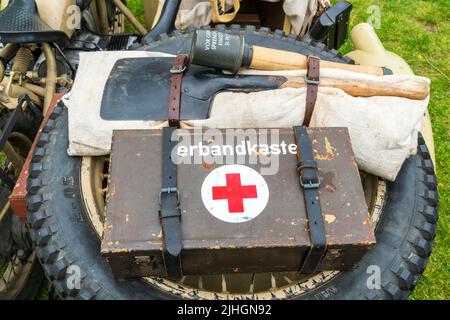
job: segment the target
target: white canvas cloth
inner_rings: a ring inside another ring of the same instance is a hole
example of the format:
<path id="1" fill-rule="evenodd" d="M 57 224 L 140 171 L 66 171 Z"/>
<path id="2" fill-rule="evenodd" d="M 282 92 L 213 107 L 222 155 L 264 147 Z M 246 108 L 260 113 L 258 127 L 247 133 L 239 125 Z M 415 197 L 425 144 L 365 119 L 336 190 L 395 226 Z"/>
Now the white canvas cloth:
<path id="1" fill-rule="evenodd" d="M 429 99 L 419 100 L 412 100 L 404 98 L 379 96 L 366 98 L 350 96 L 340 89 L 320 87 L 316 104 L 310 126 L 315 127 L 348 127 L 350 134 L 358 166 L 362 170 L 393 181 L 405 159 L 416 152 L 417 144 L 417 135 L 427 107 Z M 101 101 L 105 84 L 115 62 L 120 58 L 163 56 L 171 56 L 166 54 L 137 51 L 107 52 L 82 53 L 79 67 L 72 91 L 64 99 L 69 109 L 69 155 L 88 156 L 102 155 L 110 153 L 113 130 L 124 129 L 156 129 L 168 124 L 164 121 L 105 121 L 100 116 Z M 237 92 L 223 92 L 216 95 L 208 119 L 200 120 L 182 121 L 182 127 L 187 128 L 197 127 L 234 128 L 277 128 L 290 127 L 303 123 L 306 93 L 304 88 L 285 88 L 281 89 L 249 93 Z M 332 69 L 321 69 L 321 75 L 325 77 L 337 77 L 349 79 L 358 79 L 369 78 L 375 81 L 381 81 L 387 84 L 399 81 L 430 81 L 426 78 L 411 76 L 388 76 L 378 77 Z M 243 73 L 261 74 L 275 74 L 287 76 L 303 76 L 305 71 L 291 71 L 267 72 L 248 70 Z"/>
<path id="2" fill-rule="evenodd" d="M 283 0 L 283 9 L 286 15 L 286 16 L 293 28 L 293 33 L 303 35 L 315 14 L 316 14 L 319 2 L 324 6 L 330 5 L 328 0 Z M 198 28 L 210 24 L 212 19 L 212 12 L 210 2 L 209 0 L 182 0 L 175 24 L 177 29 L 186 29 L 190 27 Z M 232 8 L 233 0 L 226 0 L 227 8 L 228 9 Z M 281 0 L 264 0 L 270 2 L 278 2 Z M 160 1 L 164 4 L 164 0 Z"/>

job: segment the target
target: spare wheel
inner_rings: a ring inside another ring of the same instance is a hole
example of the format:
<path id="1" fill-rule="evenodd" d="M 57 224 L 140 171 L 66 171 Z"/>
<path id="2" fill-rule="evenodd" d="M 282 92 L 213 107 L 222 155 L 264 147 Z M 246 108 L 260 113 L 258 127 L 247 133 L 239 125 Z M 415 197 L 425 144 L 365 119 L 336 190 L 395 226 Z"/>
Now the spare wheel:
<path id="1" fill-rule="evenodd" d="M 396 182 L 388 182 L 363 172 L 362 180 L 371 216 L 376 228 L 377 245 L 363 259 L 358 268 L 349 272 L 328 271 L 309 276 L 301 276 L 295 273 L 249 274 L 185 277 L 178 282 L 160 278 L 149 278 L 125 280 L 115 280 L 106 261 L 100 256 L 100 243 L 107 185 L 109 157 L 68 157 L 67 152 L 68 145 L 67 110 L 61 102 L 55 109 L 45 130 L 50 134 L 41 136 L 31 167 L 27 203 L 30 211 L 29 220 L 33 229 L 32 237 L 36 245 L 36 252 L 48 277 L 53 283 L 57 293 L 63 297 L 82 299 L 166 299 L 175 298 L 198 299 L 239 299 L 243 298 L 266 299 L 404 299 L 411 293 L 423 272 L 432 249 L 438 214 L 436 180 L 430 155 L 423 139 L 419 137 L 418 153 L 405 162 Z M 263 28 L 257 31 L 254 27 L 241 28 L 234 26 L 227 31 L 245 34 L 247 42 L 258 45 L 316 55 L 323 59 L 351 63 L 348 59 L 342 57 L 334 50 L 330 51 L 322 44 L 314 44 L 308 39 L 298 40 L 294 37 L 285 37 L 281 31 L 271 32 Z M 185 33 L 177 32 L 169 36 L 164 34 L 156 41 L 138 49 L 174 53 L 184 53 L 189 51 L 192 34 L 192 30 Z M 368 277 L 374 274 L 374 270 L 380 270 L 380 287 Z M 217 26 L 223 31 L 225 27 Z"/>

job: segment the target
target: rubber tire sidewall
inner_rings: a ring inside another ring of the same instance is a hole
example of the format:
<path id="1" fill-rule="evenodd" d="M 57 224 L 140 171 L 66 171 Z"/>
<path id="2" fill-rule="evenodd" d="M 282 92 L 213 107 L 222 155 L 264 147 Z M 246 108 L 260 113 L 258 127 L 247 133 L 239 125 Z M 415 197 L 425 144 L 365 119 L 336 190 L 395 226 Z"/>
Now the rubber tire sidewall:
<path id="1" fill-rule="evenodd" d="M 41 168 L 34 179 L 40 179 L 41 187 L 28 195 L 27 201 L 30 212 L 29 220 L 33 228 L 33 238 L 37 246 L 37 252 L 46 273 L 61 296 L 85 299 L 168 299 L 177 297 L 150 286 L 141 279 L 123 280 L 115 280 L 106 261 L 100 256 L 100 239 L 91 225 L 84 208 L 80 185 L 81 158 L 68 156 L 66 151 L 68 147 L 67 110 L 60 102 L 46 127 L 49 134 L 40 143 L 42 150 L 36 149 L 33 162 L 39 164 Z M 350 272 L 343 272 L 323 285 L 295 298 L 306 299 L 405 299 L 413 289 L 424 269 L 432 248 L 438 211 L 437 206 L 436 180 L 432 163 L 424 141 L 420 137 L 418 153 L 406 160 L 395 182 L 389 183 L 386 202 L 377 232 L 377 244 L 361 261 L 359 267 Z M 69 287 L 67 270 L 70 265 L 80 267 L 82 281 L 80 290 Z M 369 266 L 376 266 L 381 272 L 381 280 L 379 288 L 369 289 L 367 283 L 370 275 Z M 168 40 L 180 51 L 184 44 L 176 43 L 176 38 Z M 178 37 L 186 37 L 182 33 Z"/>

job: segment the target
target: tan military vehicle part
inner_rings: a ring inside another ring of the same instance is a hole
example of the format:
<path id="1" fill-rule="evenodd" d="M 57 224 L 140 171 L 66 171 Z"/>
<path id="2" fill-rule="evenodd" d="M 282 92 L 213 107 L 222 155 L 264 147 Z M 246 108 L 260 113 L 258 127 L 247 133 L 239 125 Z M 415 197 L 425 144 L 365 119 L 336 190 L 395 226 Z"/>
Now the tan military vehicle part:
<path id="1" fill-rule="evenodd" d="M 361 23 L 354 27 L 351 32 L 351 40 L 354 46 L 355 50 L 347 54 L 347 56 L 353 59 L 356 63 L 364 65 L 381 66 L 390 68 L 394 74 L 414 74 L 410 67 L 401 57 L 394 53 L 390 52 L 385 49 L 372 26 L 367 23 Z M 435 162 L 435 156 L 434 143 L 430 118 L 428 112 L 426 112 L 422 125 L 421 132 L 430 151 L 430 154 L 434 164 Z"/>
<path id="2" fill-rule="evenodd" d="M 45 22 L 53 29 L 62 31 L 66 33 L 69 39 L 75 30 L 74 21 L 78 19 L 72 15 L 79 14 L 79 11 L 75 11 L 76 9 L 76 0 L 60 0 L 56 1 L 52 0 L 35 0 L 38 8 L 39 14 L 41 18 Z"/>
<path id="3" fill-rule="evenodd" d="M 9 1 L 10 0 L 0 0 L 0 10 L 2 10 L 8 5 Z"/>
<path id="4" fill-rule="evenodd" d="M 162 5 L 160 1 L 158 0 L 142 0 L 144 8 L 144 12 L 147 29 L 149 30 L 154 27 L 156 23 L 159 19 L 162 9 Z"/>

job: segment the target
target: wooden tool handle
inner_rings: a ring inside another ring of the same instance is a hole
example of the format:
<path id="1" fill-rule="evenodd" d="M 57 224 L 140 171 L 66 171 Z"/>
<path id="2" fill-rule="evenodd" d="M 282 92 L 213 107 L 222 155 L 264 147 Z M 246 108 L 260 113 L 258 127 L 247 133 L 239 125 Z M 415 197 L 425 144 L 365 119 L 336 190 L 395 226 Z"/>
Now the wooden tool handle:
<path id="1" fill-rule="evenodd" d="M 387 85 L 378 81 L 361 80 L 339 79 L 326 78 L 322 77 L 320 80 L 320 86 L 338 88 L 353 96 L 369 97 L 374 96 L 395 96 L 418 100 L 423 100 L 428 96 L 429 90 L 429 86 L 427 82 L 423 80 L 406 80 L 392 84 Z M 304 79 L 300 77 L 288 77 L 288 81 L 282 84 L 280 88 L 285 88 L 289 87 L 294 88 L 299 88 L 307 86 Z"/>
<path id="2" fill-rule="evenodd" d="M 297 53 L 272 49 L 263 47 L 253 46 L 253 58 L 250 65 L 250 68 L 264 70 L 290 70 L 307 69 L 307 56 Z M 320 64 L 321 68 L 333 68 L 378 76 L 384 75 L 383 69 L 375 66 L 355 65 L 340 63 L 325 61 L 322 60 Z"/>

